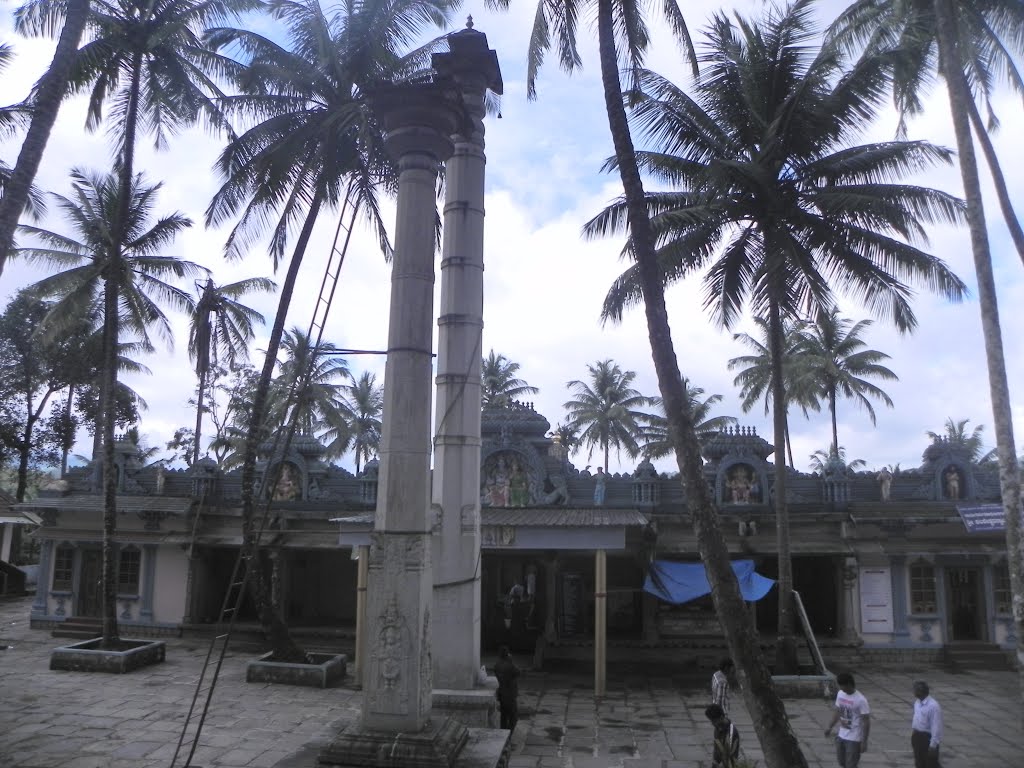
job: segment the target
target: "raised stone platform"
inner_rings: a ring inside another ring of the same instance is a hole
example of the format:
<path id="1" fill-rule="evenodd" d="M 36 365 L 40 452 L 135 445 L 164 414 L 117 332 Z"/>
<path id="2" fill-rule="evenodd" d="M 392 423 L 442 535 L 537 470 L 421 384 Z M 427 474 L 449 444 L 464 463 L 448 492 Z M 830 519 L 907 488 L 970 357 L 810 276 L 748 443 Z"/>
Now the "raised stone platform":
<path id="1" fill-rule="evenodd" d="M 444 689 L 434 689 L 432 693 L 432 711 L 435 717 L 450 717 L 469 727 L 482 728 L 496 728 L 498 724 L 498 711 L 496 695 L 497 681 L 493 678 L 489 678 L 494 684 L 490 686 L 482 686 L 472 690 Z"/>
<path id="2" fill-rule="evenodd" d="M 502 768 L 507 765 L 510 748 L 510 732 L 506 730 L 482 728 L 469 729 L 451 717 L 442 722 L 434 721 L 423 731 L 415 734 L 364 730 L 358 722 L 347 726 L 332 743 L 321 751 L 318 757 L 318 765 L 351 768 Z"/>
<path id="3" fill-rule="evenodd" d="M 159 641 L 121 639 L 116 649 L 102 649 L 102 638 L 98 638 L 54 649 L 51 653 L 49 670 L 59 670 L 85 672 L 101 672 L 119 674 L 125 674 L 141 667 L 163 662 L 165 658 L 165 642 Z"/>
<path id="4" fill-rule="evenodd" d="M 273 660 L 273 652 L 264 655 L 247 665 L 246 682 L 266 682 L 324 688 L 339 684 L 346 676 L 347 657 L 343 654 L 338 655 L 317 653 L 309 654 L 311 663 L 293 663 L 277 662 Z"/>

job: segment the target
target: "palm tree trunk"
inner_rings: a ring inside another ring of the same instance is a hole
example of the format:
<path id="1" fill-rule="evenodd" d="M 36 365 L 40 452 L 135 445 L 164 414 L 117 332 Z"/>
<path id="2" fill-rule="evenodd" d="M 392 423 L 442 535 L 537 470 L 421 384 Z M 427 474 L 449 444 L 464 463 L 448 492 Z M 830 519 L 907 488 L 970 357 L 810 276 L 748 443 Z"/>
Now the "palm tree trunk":
<path id="1" fill-rule="evenodd" d="M 985 156 L 996 191 L 997 196 L 1004 219 L 1019 256 L 1024 263 L 1024 232 L 1012 204 L 1001 167 L 989 134 L 982 120 L 975 101 L 972 97 L 968 102 L 971 121 Z"/>
<path id="2" fill-rule="evenodd" d="M 125 130 L 122 147 L 117 160 L 118 165 L 119 187 L 118 213 L 121 230 L 118 237 L 122 245 L 126 237 L 126 228 L 131 204 L 134 169 L 134 151 L 138 127 L 138 106 L 141 83 L 142 53 L 136 53 L 132 62 L 131 83 L 129 89 L 127 107 L 124 124 Z"/>
<path id="3" fill-rule="evenodd" d="M 792 447 L 790 433 L 790 429 L 788 425 L 788 411 L 787 414 L 787 418 L 785 430 L 785 444 L 790 468 L 796 469 L 792 451 Z"/>
<path id="4" fill-rule="evenodd" d="M 836 406 L 837 402 L 835 385 L 829 388 L 829 403 L 831 419 L 832 433 L 832 446 L 830 452 L 830 456 L 838 456 L 839 446 L 838 440 L 837 419 Z"/>
<path id="5" fill-rule="evenodd" d="M 194 441 L 192 461 L 192 466 L 196 466 L 199 460 L 200 450 L 200 444 L 203 416 L 203 405 L 205 394 L 205 387 L 208 370 L 204 365 L 198 373 L 198 380 L 197 406 L 196 423 L 194 433 Z"/>
<path id="6" fill-rule="evenodd" d="M 254 497 L 255 467 L 259 443 L 263 435 L 262 427 L 274 370 L 299 269 L 323 199 L 322 194 L 318 191 L 310 205 L 304 224 L 296 243 L 279 299 L 279 305 L 269 340 L 263 368 L 254 395 L 245 442 L 242 475 L 243 546 L 252 546 L 257 532 L 254 525 L 255 501 Z M 307 655 L 293 640 L 282 618 L 272 606 L 270 585 L 265 576 L 261 558 L 254 557 L 248 562 L 254 570 L 250 581 L 262 625 L 272 645 L 276 661 L 304 661 Z"/>
<path id="7" fill-rule="evenodd" d="M 70 451 L 73 446 L 73 442 L 69 444 L 68 435 L 62 435 L 61 472 L 61 478 L 65 477 L 67 473 L 68 463 L 68 458 Z M 65 408 L 64 418 L 65 422 L 65 428 L 71 424 L 75 388 L 75 384 L 71 383 L 68 389 L 68 399 Z"/>
<path id="8" fill-rule="evenodd" d="M 978 287 L 978 294 L 997 444 L 1001 493 L 1005 516 L 1008 562 L 1011 585 L 1021 703 L 1024 704 L 1024 554 L 1021 549 L 1021 502 L 1020 473 L 1015 449 L 1009 391 L 1003 348 L 997 300 L 978 172 L 969 119 L 971 97 L 956 42 L 955 15 L 950 0 L 934 0 L 941 72 L 946 82 L 967 206 L 967 214 Z"/>
<path id="9" fill-rule="evenodd" d="M 704 473 L 691 407 L 683 386 L 669 326 L 661 274 L 655 256 L 654 242 L 646 209 L 645 196 L 623 103 L 614 36 L 611 0 L 598 0 L 598 26 L 602 80 L 608 121 L 627 204 L 627 214 L 634 253 L 639 269 L 651 350 L 668 421 L 670 436 L 683 481 L 683 487 L 717 614 L 725 632 L 730 654 L 747 681 L 742 691 L 769 768 L 804 768 L 807 764 L 791 728 L 783 704 L 772 683 L 771 676 L 760 649 L 757 631 L 740 593 L 727 546 Z"/>
<path id="10" fill-rule="evenodd" d="M 28 467 L 31 450 L 34 427 L 38 421 L 49 399 L 55 390 L 49 389 L 38 404 L 33 409 L 30 398 L 26 421 L 19 447 L 19 462 L 17 478 L 16 498 L 19 502 L 23 501 L 27 489 Z"/>
<path id="11" fill-rule="evenodd" d="M 114 436 L 116 401 L 113 395 L 117 380 L 116 353 L 118 337 L 118 295 L 119 263 L 115 259 L 105 280 L 104 300 L 103 357 L 102 387 L 104 407 L 103 416 L 103 481 L 104 503 L 102 550 L 103 574 L 102 647 L 115 648 L 119 640 L 117 624 L 116 603 L 117 571 L 114 548 L 114 539 L 116 532 L 116 515 L 117 474 L 115 465 Z"/>
<path id="12" fill-rule="evenodd" d="M 793 589 L 788 510 L 786 494 L 786 468 L 776 451 L 775 462 L 774 501 L 775 506 L 778 564 L 778 619 L 775 663 L 777 674 L 795 674 L 798 670 L 792 593 Z M 786 432 L 786 396 L 783 369 L 783 356 L 784 334 L 780 308 L 777 302 L 772 302 L 769 310 L 771 370 L 772 379 L 774 440 L 775 446 L 782 446 Z"/>
<path id="13" fill-rule="evenodd" d="M 8 184 L 0 201 L 0 275 L 10 250 L 19 219 L 27 203 L 30 189 L 37 172 L 66 91 L 75 57 L 86 23 L 90 7 L 90 0 L 68 0 L 64 22 L 50 67 L 40 80 L 32 106 L 32 118 Z"/>
<path id="14" fill-rule="evenodd" d="M 604 471 L 607 475 L 609 468 L 609 462 L 610 446 L 607 440 L 604 445 Z"/>

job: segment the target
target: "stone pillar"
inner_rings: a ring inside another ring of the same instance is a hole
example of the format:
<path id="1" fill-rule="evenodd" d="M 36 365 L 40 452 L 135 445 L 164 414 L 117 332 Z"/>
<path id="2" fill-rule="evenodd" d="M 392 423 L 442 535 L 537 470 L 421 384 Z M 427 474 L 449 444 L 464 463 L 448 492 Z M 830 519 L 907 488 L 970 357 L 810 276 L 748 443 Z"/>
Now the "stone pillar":
<path id="1" fill-rule="evenodd" d="M 156 568 L 157 544 L 143 544 L 142 549 L 142 590 L 139 619 L 143 622 L 154 622 L 153 604 Z"/>
<path id="2" fill-rule="evenodd" d="M 31 616 L 46 616 L 48 612 L 48 595 L 50 588 L 54 543 L 52 539 L 46 539 L 42 541 L 35 596 L 30 612 Z"/>
<path id="3" fill-rule="evenodd" d="M 852 643 L 860 640 L 858 600 L 857 588 L 858 580 L 858 563 L 856 557 L 848 557 L 843 560 L 841 574 L 842 594 L 841 605 L 842 613 L 841 620 L 842 628 L 840 636 L 841 641 Z"/>
<path id="4" fill-rule="evenodd" d="M 545 567 L 545 587 L 546 591 L 545 600 L 545 611 L 544 638 L 546 642 L 553 643 L 558 639 L 557 628 L 557 614 L 558 600 L 557 583 L 559 559 L 557 553 L 547 559 Z"/>
<path id="5" fill-rule="evenodd" d="M 595 665 L 595 680 L 594 689 L 595 697 L 604 697 L 606 690 L 606 653 L 607 631 L 607 559 L 605 550 L 597 550 L 595 554 L 595 608 L 594 631 Z"/>
<path id="6" fill-rule="evenodd" d="M 362 677 L 365 666 L 366 597 L 369 560 L 369 547 L 365 545 L 358 546 L 357 579 L 356 626 L 355 648 L 354 675 L 357 685 L 362 687 Z"/>
<path id="7" fill-rule="evenodd" d="M 910 635 L 908 625 L 907 575 L 906 560 L 905 556 L 893 556 L 891 562 L 894 629 L 894 640 L 898 643 L 908 643 Z"/>
<path id="8" fill-rule="evenodd" d="M 446 165 L 436 388 L 434 458 L 432 502 L 439 529 L 433 539 L 434 569 L 434 622 L 437 640 L 433 648 L 435 688 L 463 690 L 475 688 L 480 669 L 480 498 L 481 376 L 483 309 L 484 184 L 485 180 L 484 122 L 486 90 L 503 91 L 496 54 L 488 48 L 487 37 L 470 26 L 448 37 L 451 53 L 434 54 L 431 65 L 439 75 L 453 80 L 460 91 L 468 118 L 453 137 L 455 151 Z"/>
<path id="9" fill-rule="evenodd" d="M 431 430 L 430 421 L 436 192 L 440 164 L 452 154 L 452 136 L 463 114 L 455 93 L 432 82 L 381 89 L 373 101 L 385 129 L 388 149 L 398 162 L 399 180 L 391 293 L 376 520 L 370 548 L 367 602 L 367 657 L 363 675 L 362 725 L 365 730 L 418 733 L 428 724 L 431 708 L 432 674 L 430 623 L 432 588 L 429 515 Z"/>

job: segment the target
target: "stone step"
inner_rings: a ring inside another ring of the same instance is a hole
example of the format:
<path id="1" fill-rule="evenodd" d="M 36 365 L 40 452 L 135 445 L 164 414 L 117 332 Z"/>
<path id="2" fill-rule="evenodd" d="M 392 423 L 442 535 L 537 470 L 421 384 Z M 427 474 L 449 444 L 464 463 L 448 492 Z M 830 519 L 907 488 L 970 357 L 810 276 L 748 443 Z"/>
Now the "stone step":
<path id="1" fill-rule="evenodd" d="M 981 643 L 948 645 L 944 647 L 944 661 L 954 670 L 976 669 L 981 670 L 1011 670 L 1012 668 L 1006 652 L 995 644 Z"/>

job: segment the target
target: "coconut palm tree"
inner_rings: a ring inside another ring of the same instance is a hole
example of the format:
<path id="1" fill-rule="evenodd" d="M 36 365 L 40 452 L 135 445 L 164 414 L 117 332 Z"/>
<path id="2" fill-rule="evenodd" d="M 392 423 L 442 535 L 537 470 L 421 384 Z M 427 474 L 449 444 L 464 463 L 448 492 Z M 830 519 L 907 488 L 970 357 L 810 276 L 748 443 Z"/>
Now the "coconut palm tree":
<path id="1" fill-rule="evenodd" d="M 837 447 L 833 442 L 828 450 L 818 449 L 813 452 L 810 457 L 810 472 L 823 476 L 832 472 L 837 461 L 841 464 L 843 469 L 847 471 L 861 469 L 867 465 L 863 459 L 847 460 L 845 447 L 841 446 Z"/>
<path id="2" fill-rule="evenodd" d="M 281 347 L 285 355 L 276 384 L 280 394 L 277 417 L 271 420 L 280 425 L 295 424 L 298 433 L 313 435 L 323 427 L 347 429 L 349 412 L 344 397 L 344 388 L 340 381 L 349 378 L 349 368 L 335 345 L 328 342 L 314 343 L 303 329 L 296 327 L 286 332 Z"/>
<path id="3" fill-rule="evenodd" d="M 19 218 L 32 203 L 35 193 L 32 185 L 61 104 L 65 96 L 79 44 L 85 29 L 91 0 L 31 0 L 15 10 L 15 31 L 28 36 L 51 36 L 60 28 L 59 39 L 49 68 L 34 88 L 28 100 L 31 117 L 27 132 L 14 167 L 0 189 L 4 193 L 0 198 L 0 276 L 12 247 Z"/>
<path id="4" fill-rule="evenodd" d="M 579 431 L 579 444 L 589 449 L 588 460 L 596 447 L 603 453 L 603 469 L 608 472 L 610 451 L 614 447 L 618 453 L 624 450 L 631 459 L 641 454 L 640 442 L 644 435 L 643 426 L 649 419 L 649 414 L 637 409 L 654 404 L 653 399 L 643 395 L 632 387 L 637 373 L 633 371 L 623 371 L 617 363 L 607 359 L 588 366 L 588 381 L 574 380 L 567 383 L 567 388 L 573 392 L 574 398 L 564 403 L 570 424 Z"/>
<path id="5" fill-rule="evenodd" d="M 634 67 L 641 65 L 649 43 L 643 7 L 633 0 L 569 0 L 561 4 L 540 1 L 538 7 L 529 52 L 528 91 L 533 94 L 532 79 L 552 45 L 556 46 L 562 68 L 571 71 L 582 65 L 577 48 L 578 21 L 584 10 L 595 10 L 603 93 L 617 170 L 622 184 L 631 243 L 629 256 L 636 261 L 654 367 L 665 409 L 698 546 L 712 590 L 712 597 L 731 655 L 746 677 L 745 699 L 769 767 L 800 768 L 807 764 L 786 716 L 784 705 L 771 684 L 770 673 L 761 652 L 758 635 L 741 595 L 730 561 L 728 546 L 718 520 L 713 494 L 703 474 L 703 461 L 673 343 L 664 295 L 664 286 L 655 251 L 655 242 L 623 97 L 619 65 L 624 58 Z M 669 26 L 682 45 L 684 55 L 697 65 L 686 24 L 675 0 L 666 0 L 662 7 Z M 491 4 L 507 8 L 509 0 L 489 0 Z"/>
<path id="6" fill-rule="evenodd" d="M 249 278 L 219 287 L 210 276 L 205 283 L 196 285 L 198 295 L 193 312 L 190 317 L 189 354 L 194 364 L 198 382 L 196 423 L 193 437 L 194 443 L 191 463 L 195 464 L 199 459 L 206 388 L 211 371 L 217 369 L 222 363 L 232 368 L 248 358 L 248 348 L 254 336 L 254 324 L 265 322 L 262 314 L 238 301 L 243 297 L 256 291 L 271 292 L 277 287 L 269 278 Z"/>
<path id="7" fill-rule="evenodd" d="M 770 350 L 770 330 L 768 321 L 756 316 L 753 320 L 759 332 L 759 339 L 745 333 L 735 333 L 732 338 L 750 348 L 752 354 L 731 358 L 728 362 L 729 371 L 739 369 L 733 384 L 740 387 L 741 407 L 744 413 L 748 413 L 763 397 L 765 417 L 770 413 L 773 398 L 772 381 L 772 358 Z M 809 418 L 809 411 L 820 411 L 820 406 L 817 389 L 807 386 L 809 380 L 798 373 L 801 360 L 795 353 L 800 323 L 785 321 L 783 329 L 783 377 L 785 384 L 785 444 L 790 467 L 795 468 L 792 450 L 789 421 L 790 408 L 795 405 L 800 408 L 805 418 Z"/>
<path id="8" fill-rule="evenodd" d="M 428 27 L 446 24 L 459 0 L 372 0 L 359 4 L 345 4 L 328 17 L 317 0 L 271 0 L 266 4 L 272 20 L 284 30 L 285 45 L 249 30 L 213 29 L 206 39 L 216 49 L 229 46 L 241 51 L 248 64 L 235 80 L 240 94 L 221 101 L 228 113 L 258 123 L 236 137 L 219 158 L 217 167 L 225 181 L 206 211 L 207 224 L 222 224 L 241 214 L 227 241 L 227 256 L 241 257 L 266 234 L 266 223 L 274 221 L 269 250 L 275 267 L 285 255 L 293 225 L 300 225 L 282 287 L 263 366 L 253 394 L 242 468 L 243 525 L 248 540 L 252 540 L 256 454 L 277 358 L 298 273 L 320 211 L 348 203 L 376 228 L 382 249 L 388 257 L 391 248 L 379 206 L 379 195 L 397 190 L 397 171 L 384 146 L 382 129 L 373 116 L 366 93 L 383 83 L 401 80 L 421 71 L 441 41 L 410 49 Z M 270 607 L 269 586 L 259 577 L 254 580 L 262 621 L 268 629 L 278 657 L 283 660 L 306 656 L 291 641 L 283 622 Z"/>
<path id="9" fill-rule="evenodd" d="M 1011 404 L 989 240 L 970 119 L 977 112 L 976 95 L 989 102 L 997 76 L 1005 76 L 1018 93 L 1024 92 L 1024 82 L 1016 63 L 1024 52 L 1024 4 L 1014 0 L 916 0 L 857 0 L 830 30 L 837 40 L 849 46 L 865 45 L 869 54 L 898 46 L 899 54 L 893 80 L 896 103 L 903 113 L 920 111 L 920 93 L 936 72 L 945 81 L 967 208 L 967 217 L 978 289 L 978 295 L 996 437 L 1002 502 L 1004 507 L 1009 573 L 1014 594 L 1014 619 L 1021 692 L 1024 698 L 1024 557 L 1021 546 L 1021 477 L 1014 436 Z M 974 118 L 979 137 L 983 137 L 979 119 Z M 1018 251 L 1024 261 L 1024 247 L 1018 242 Z M 1000 200 L 1008 200 L 1008 193 L 1001 191 Z M 996 183 L 1002 177 L 993 167 Z M 990 148 L 986 148 L 991 160 L 995 157 Z M 1014 218 L 1003 208 L 1008 221 Z"/>
<path id="10" fill-rule="evenodd" d="M 383 387 L 376 384 L 376 377 L 372 372 L 365 371 L 357 378 L 350 373 L 349 380 L 343 387 L 351 417 L 350 421 L 351 449 L 355 455 L 355 475 L 359 474 L 363 462 L 369 460 L 378 450 L 382 432 Z"/>
<path id="11" fill-rule="evenodd" d="M 952 160 L 949 152 L 924 142 L 896 141 L 857 146 L 850 142 L 871 121 L 891 64 L 885 57 L 865 58 L 849 69 L 838 47 L 812 47 L 811 1 L 800 0 L 782 11 L 773 11 L 762 25 L 735 23 L 721 13 L 712 22 L 693 98 L 652 71 L 639 74 L 642 90 L 636 94 L 635 120 L 657 149 L 637 154 L 640 165 L 674 189 L 647 197 L 657 238 L 662 279 L 670 282 L 704 269 L 705 304 L 719 326 L 731 327 L 747 308 L 769 321 L 775 446 L 785 440 L 784 321 L 831 309 L 836 290 L 864 301 L 872 311 L 909 333 L 916 325 L 907 282 L 917 283 L 952 300 L 961 299 L 966 286 L 939 260 L 914 245 L 926 242 L 925 223 L 960 221 L 963 204 L 943 192 L 902 183 L 906 174 Z M 785 473 L 779 460 L 774 489 L 779 559 L 779 609 L 776 669 L 797 669 Z M 635 266 L 613 284 L 605 308 L 613 315 L 641 295 Z M 626 203 L 618 201 L 588 224 L 586 230 L 592 237 L 619 231 L 625 221 Z"/>
<path id="12" fill-rule="evenodd" d="M 695 424 L 694 428 L 702 443 L 727 427 L 735 425 L 738 420 L 734 417 L 721 415 L 711 416 L 711 409 L 722 401 L 722 396 L 717 394 L 704 397 L 705 391 L 701 388 L 692 386 L 684 379 L 684 385 L 688 394 Z M 673 448 L 668 432 L 668 421 L 664 414 L 655 412 L 649 415 L 646 424 L 642 427 L 644 443 L 642 447 L 642 454 L 649 459 L 660 459 L 672 454 Z M 652 405 L 659 410 L 663 408 L 661 398 L 652 398 Z"/>
<path id="13" fill-rule="evenodd" d="M 169 135 L 202 119 L 217 127 L 228 129 L 216 101 L 223 96 L 214 78 L 229 75 L 238 68 L 236 63 L 214 53 L 201 42 L 203 27 L 235 17 L 238 13 L 259 6 L 258 0 L 117 0 L 94 5 L 87 19 L 88 40 L 75 57 L 69 79 L 69 92 L 90 94 L 86 128 L 93 131 L 106 122 L 116 145 L 115 156 L 121 194 L 119 221 L 127 222 L 134 167 L 136 143 L 140 131 L 151 132 L 157 148 L 165 148 Z M 109 122 L 103 115 L 109 108 Z"/>
<path id="14" fill-rule="evenodd" d="M 103 644 L 108 646 L 117 644 L 116 571 L 113 544 L 116 527 L 117 479 L 114 464 L 114 392 L 118 382 L 118 346 L 123 322 L 143 331 L 152 327 L 170 346 L 172 338 L 170 324 L 160 304 L 190 312 L 193 305 L 188 293 L 168 283 L 166 279 L 198 276 L 203 270 L 196 264 L 159 253 L 192 222 L 180 213 L 169 214 L 150 226 L 160 185 L 146 185 L 141 176 L 132 179 L 127 220 L 121 218 L 123 194 L 119 187 L 120 174 L 92 174 L 75 169 L 72 173 L 72 197 L 55 196 L 57 208 L 76 235 L 66 235 L 26 225 L 21 230 L 42 244 L 15 251 L 29 261 L 62 270 L 36 283 L 32 288 L 38 295 L 57 299 L 48 319 L 57 326 L 87 317 L 102 306 L 103 328 L 103 485 L 104 489 L 103 576 L 104 593 Z"/>
<path id="15" fill-rule="evenodd" d="M 854 400 L 867 411 L 873 425 L 876 424 L 876 414 L 868 397 L 880 400 L 892 409 L 892 399 L 882 390 L 865 379 L 869 377 L 898 382 L 898 376 L 882 364 L 891 357 L 877 350 L 867 349 L 861 334 L 872 324 L 872 320 L 862 320 L 852 325 L 850 320 L 840 317 L 837 309 L 818 312 L 815 323 L 800 327 L 795 354 L 799 361 L 801 378 L 809 387 L 816 388 L 827 398 L 831 416 L 832 446 L 838 446 L 836 402 L 839 395 Z"/>
<path id="16" fill-rule="evenodd" d="M 985 452 L 982 439 L 985 425 L 978 425 L 968 434 L 967 427 L 970 419 L 955 420 L 951 416 L 945 421 L 943 432 L 926 431 L 927 436 L 933 441 L 941 441 L 963 448 L 972 463 L 981 463 L 992 460 L 993 451 Z"/>
<path id="17" fill-rule="evenodd" d="M 521 365 L 510 360 L 502 354 L 496 354 L 492 348 L 487 357 L 482 359 L 482 407 L 499 407 L 504 406 L 526 394 L 535 394 L 539 392 L 538 388 L 529 385 L 517 376 Z"/>

